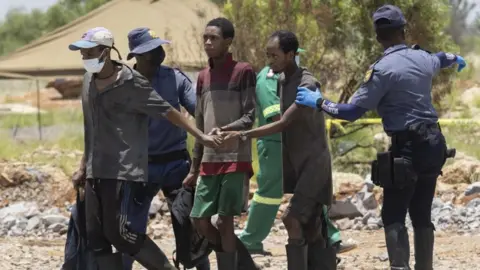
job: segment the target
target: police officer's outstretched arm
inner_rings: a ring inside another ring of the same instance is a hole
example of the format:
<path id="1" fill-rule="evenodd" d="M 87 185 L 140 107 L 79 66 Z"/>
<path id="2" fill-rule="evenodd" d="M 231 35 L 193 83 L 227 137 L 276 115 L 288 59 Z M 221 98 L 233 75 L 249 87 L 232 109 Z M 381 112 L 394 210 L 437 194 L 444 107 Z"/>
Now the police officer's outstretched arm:
<path id="1" fill-rule="evenodd" d="M 466 67 L 467 63 L 466 62 L 462 56 L 449 53 L 441 52 L 437 52 L 439 53 L 431 54 L 433 62 L 434 71 L 435 75 L 440 69 L 447 68 L 451 67 L 456 64 L 458 65 L 457 71 L 459 72 Z"/>
<path id="2" fill-rule="evenodd" d="M 296 104 L 313 108 L 316 108 L 324 111 L 333 117 L 353 122 L 358 119 L 369 110 L 375 110 L 381 99 L 389 89 L 388 84 L 389 82 L 388 73 L 383 71 L 380 67 L 376 67 L 368 70 L 365 76 L 364 81 L 360 88 L 357 90 L 352 98 L 350 103 L 335 103 L 323 97 L 319 88 L 315 92 L 303 87 L 299 87 L 298 90 L 296 100 Z"/>

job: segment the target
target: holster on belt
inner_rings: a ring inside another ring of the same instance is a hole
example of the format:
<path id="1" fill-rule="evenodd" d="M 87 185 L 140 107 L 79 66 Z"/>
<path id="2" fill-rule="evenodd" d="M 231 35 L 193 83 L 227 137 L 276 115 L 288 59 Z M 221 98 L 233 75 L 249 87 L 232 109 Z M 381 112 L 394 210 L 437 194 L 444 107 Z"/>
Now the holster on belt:
<path id="1" fill-rule="evenodd" d="M 429 140 L 429 135 L 432 129 L 439 129 L 441 132 L 439 124 L 432 124 L 420 123 L 409 126 L 408 130 L 392 133 L 392 144 L 389 151 L 385 152 L 377 153 L 377 159 L 372 162 L 372 169 L 371 173 L 372 177 L 372 181 L 374 184 L 384 188 L 392 188 L 401 189 L 412 185 L 416 183 L 418 176 L 414 169 L 411 157 L 407 157 L 399 155 L 399 151 L 405 144 L 409 143 L 413 149 L 414 147 Z M 445 149 L 445 158 L 454 157 L 455 155 L 455 149 Z"/>

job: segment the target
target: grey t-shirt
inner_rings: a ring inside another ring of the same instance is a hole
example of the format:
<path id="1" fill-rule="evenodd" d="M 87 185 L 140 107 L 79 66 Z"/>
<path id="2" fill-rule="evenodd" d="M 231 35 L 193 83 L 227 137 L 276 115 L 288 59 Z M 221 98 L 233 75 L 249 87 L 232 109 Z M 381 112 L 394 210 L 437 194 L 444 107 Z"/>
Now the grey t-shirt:
<path id="1" fill-rule="evenodd" d="M 84 77 L 82 95 L 82 102 L 84 118 L 86 170 L 86 178 L 111 179 L 142 182 L 147 181 L 148 157 L 148 117 L 163 117 L 172 107 L 158 95 L 156 91 L 151 87 L 149 81 L 139 73 L 127 66 L 122 64 L 122 68 L 119 79 L 102 91 L 97 90 L 91 73 L 86 73 Z"/>
<path id="2" fill-rule="evenodd" d="M 433 123 L 437 122 L 438 118 L 437 114 L 433 106 L 431 97 L 432 79 L 440 71 L 440 62 L 439 58 L 425 51 L 411 49 L 404 45 L 397 45 L 386 50 L 384 56 L 370 67 L 371 74 L 367 72 L 365 81 L 353 96 L 350 103 L 369 110 L 376 110 L 382 119 L 384 128 L 387 133 L 404 130 L 410 125 L 418 122 Z"/>
<path id="3" fill-rule="evenodd" d="M 325 125 L 324 112 L 306 107 L 300 107 L 296 117 L 282 133 L 282 161 L 283 185 L 285 193 L 294 193 L 294 196 L 301 197 L 305 201 L 310 201 L 326 205 L 330 205 L 332 200 L 332 172 L 331 161 Z M 320 85 L 316 78 L 305 68 L 298 68 L 296 72 L 287 79 L 283 73 L 279 78 L 278 89 L 280 96 L 280 104 L 282 115 L 295 101 L 298 87 L 306 87 L 314 92 Z"/>

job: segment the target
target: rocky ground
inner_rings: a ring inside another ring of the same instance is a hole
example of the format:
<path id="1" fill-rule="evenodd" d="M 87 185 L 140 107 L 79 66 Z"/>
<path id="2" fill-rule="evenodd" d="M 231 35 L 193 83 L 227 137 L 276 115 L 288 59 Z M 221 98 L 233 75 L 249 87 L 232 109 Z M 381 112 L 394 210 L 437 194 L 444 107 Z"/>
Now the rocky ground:
<path id="1" fill-rule="evenodd" d="M 59 269 L 63 258 L 63 247 L 68 224 L 69 210 L 73 203 L 74 195 L 67 177 L 59 168 L 43 165 L 37 165 L 20 162 L 0 163 L 0 251 L 0 270 L 17 269 Z M 437 229 L 435 269 L 477 269 L 480 262 L 480 186 L 479 178 L 480 161 L 460 154 L 454 162 L 445 167 L 444 174 L 439 180 L 436 197 L 433 204 L 432 219 Z M 388 260 L 384 244 L 381 220 L 379 216 L 382 201 L 381 190 L 373 186 L 368 176 L 364 178 L 358 175 L 345 173 L 334 173 L 336 200 L 330 211 L 330 215 L 342 231 L 343 240 L 356 242 L 360 248 L 341 256 L 342 260 L 339 269 L 387 269 Z M 150 211 L 152 218 L 149 225 L 148 232 L 170 255 L 174 244 L 168 209 L 160 194 L 153 202 Z M 272 256 L 255 256 L 255 260 L 266 269 L 286 269 L 286 261 L 284 247 L 286 236 L 283 225 L 278 219 L 265 243 L 266 248 L 272 252 Z M 29 154 L 49 155 L 54 158 L 76 157 L 79 153 L 63 153 L 52 150 L 40 149 Z M 245 220 L 245 216 L 236 222 L 238 232 L 242 230 Z M 281 215 L 289 198 L 285 196 L 285 200 L 278 214 Z M 406 221 L 411 231 L 410 221 Z M 212 255 L 212 266 L 215 259 Z"/>
<path id="2" fill-rule="evenodd" d="M 62 169 L 52 165 L 25 163 L 38 155 L 48 161 L 53 160 L 79 159 L 81 153 L 77 151 L 63 151 L 56 149 L 41 149 L 28 153 L 17 161 L 0 161 L 0 270 L 26 269 L 39 270 L 60 269 L 63 258 L 63 250 L 69 217 L 69 210 L 73 203 L 75 196 L 68 177 Z M 449 269 L 479 269 L 480 257 L 480 160 L 458 153 L 456 158 L 445 166 L 443 176 L 439 179 L 432 209 L 432 220 L 437 229 L 436 233 L 435 258 L 434 265 L 436 270 Z M 330 215 L 342 232 L 342 238 L 347 241 L 352 241 L 358 244 L 357 249 L 340 256 L 342 260 L 338 269 L 388 269 L 388 258 L 384 244 L 383 227 L 379 214 L 382 206 L 381 189 L 373 185 L 368 176 L 337 172 L 334 174 L 335 192 L 335 202 L 330 210 Z M 170 255 L 174 247 L 173 233 L 170 226 L 168 209 L 162 197 L 158 196 L 154 201 L 150 210 L 152 217 L 147 232 Z M 256 261 L 265 269 L 278 270 L 286 269 L 286 260 L 284 248 L 286 234 L 281 221 L 277 220 L 269 237 L 265 242 L 266 249 L 272 252 L 271 256 L 254 256 Z M 377 149 L 383 149 L 389 143 L 384 134 L 376 134 L 374 138 Z M 16 137 L 26 140 L 36 135 L 33 129 L 20 129 Z M 237 221 L 237 231 L 242 230 L 245 221 L 245 217 Z M 54 139 L 59 130 L 53 129 L 46 135 Z M 279 217 L 285 208 L 289 197 L 285 197 L 284 203 L 280 208 Z M 211 256 L 213 267 L 215 264 L 215 255 Z M 410 222 L 407 218 L 407 224 L 411 232 Z M 413 244 L 411 250 L 413 256 Z"/>
<path id="3" fill-rule="evenodd" d="M 63 256 L 63 247 L 64 241 L 63 237 L 55 237 L 55 239 L 13 237 L 15 238 L 0 238 L 0 247 L 2 251 L 0 255 L 0 270 L 45 270 L 60 269 Z M 435 251 L 434 269 L 439 270 L 454 269 L 458 270 L 477 269 L 480 264 L 480 235 L 458 235 L 454 233 L 437 232 Z M 359 244 L 357 249 L 340 256 L 342 260 L 338 269 L 353 270 L 373 270 L 388 269 L 388 259 L 386 255 L 382 231 L 356 231 L 348 230 L 341 233 L 344 239 L 352 238 Z M 255 256 L 255 261 L 266 270 L 286 270 L 286 260 L 284 248 L 285 234 L 281 232 L 273 232 L 266 242 L 266 248 L 272 252 L 272 256 Z M 173 248 L 173 239 L 170 235 L 156 241 L 169 255 Z M 211 256 L 212 269 L 215 270 L 215 255 Z M 144 269 L 136 265 L 135 270 Z"/>

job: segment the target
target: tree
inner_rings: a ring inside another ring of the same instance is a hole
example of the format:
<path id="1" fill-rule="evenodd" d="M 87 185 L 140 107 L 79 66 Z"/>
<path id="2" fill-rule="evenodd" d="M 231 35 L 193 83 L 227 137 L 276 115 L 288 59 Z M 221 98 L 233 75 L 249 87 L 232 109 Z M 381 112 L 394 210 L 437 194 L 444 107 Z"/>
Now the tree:
<path id="1" fill-rule="evenodd" d="M 453 40 L 463 48 L 466 46 L 465 37 L 466 36 L 471 33 L 471 28 L 467 22 L 468 17 L 475 8 L 478 5 L 472 1 L 462 0 L 448 0 L 451 7 L 451 14 L 450 23 L 448 26 L 447 31 L 451 36 Z"/>
<path id="2" fill-rule="evenodd" d="M 36 9 L 29 13 L 22 9 L 14 9 L 9 11 L 6 16 L 4 21 L 0 25 L 0 56 L 11 52 L 18 48 L 31 42 L 45 34 L 67 24 L 79 17 L 97 8 L 111 0 L 61 0 L 44 12 L 38 9 Z"/>
<path id="3" fill-rule="evenodd" d="M 301 47 L 307 51 L 302 58 L 302 64 L 309 68 L 322 82 L 324 90 L 329 89 L 339 94 L 339 102 L 347 101 L 363 80 L 365 72 L 372 63 L 383 53 L 375 37 L 371 15 L 380 6 L 388 1 L 376 0 L 371 1 L 361 0 L 293 0 L 278 1 L 272 0 L 230 0 L 224 7 L 224 12 L 236 25 L 236 37 L 234 41 L 234 52 L 238 58 L 248 61 L 257 68 L 261 68 L 265 63 L 265 57 L 264 48 L 267 37 L 277 29 L 287 29 L 296 33 L 300 41 Z M 431 51 L 444 51 L 457 52 L 457 47 L 444 32 L 448 23 L 449 13 L 449 6 L 445 1 L 431 0 L 395 0 L 387 2 L 398 6 L 403 10 L 408 22 L 407 29 L 407 38 L 409 43 L 416 43 Z M 443 72 L 435 81 L 435 87 L 433 95 L 434 101 L 438 103 L 441 97 L 450 91 L 452 79 L 452 70 Z"/>

